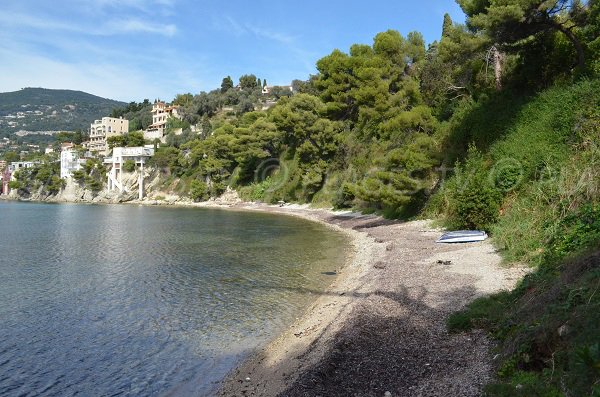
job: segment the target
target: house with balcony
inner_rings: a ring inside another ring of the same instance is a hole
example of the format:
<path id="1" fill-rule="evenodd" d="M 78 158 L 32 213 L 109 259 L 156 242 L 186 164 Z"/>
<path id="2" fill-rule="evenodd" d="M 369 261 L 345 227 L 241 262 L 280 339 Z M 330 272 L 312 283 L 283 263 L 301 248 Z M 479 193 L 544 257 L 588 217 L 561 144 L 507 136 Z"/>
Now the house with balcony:
<path id="1" fill-rule="evenodd" d="M 9 171 L 13 174 L 17 171 L 21 169 L 33 168 L 35 166 L 40 164 L 40 161 L 19 161 L 17 162 L 12 162 L 7 167 Z"/>
<path id="2" fill-rule="evenodd" d="M 93 152 L 102 152 L 106 154 L 108 151 L 107 139 L 112 136 L 125 135 L 129 130 L 129 121 L 122 118 L 103 117 L 101 120 L 95 120 L 90 127 L 90 136 L 89 138 L 88 149 Z"/>
<path id="3" fill-rule="evenodd" d="M 154 149 L 151 145 L 140 147 L 115 147 L 112 152 L 112 156 L 105 158 L 103 162 L 109 169 L 107 176 L 108 191 L 119 190 L 122 194 L 126 189 L 123 180 L 124 165 L 127 160 L 133 161 L 138 168 L 138 198 L 141 199 L 144 197 L 144 165 L 147 159 L 154 155 Z"/>
<path id="4" fill-rule="evenodd" d="M 162 141 L 168 119 L 172 117 L 181 118 L 180 114 L 178 112 L 179 106 L 174 105 L 172 106 L 168 105 L 164 102 L 160 101 L 155 101 L 152 108 L 152 123 L 143 134 L 144 134 L 144 139 L 152 141 L 158 139 Z"/>
<path id="5" fill-rule="evenodd" d="M 60 178 L 65 179 L 72 177 L 72 172 L 82 169 L 84 164 L 86 160 L 81 158 L 78 151 L 77 151 L 72 143 L 64 143 L 61 145 L 60 162 Z"/>

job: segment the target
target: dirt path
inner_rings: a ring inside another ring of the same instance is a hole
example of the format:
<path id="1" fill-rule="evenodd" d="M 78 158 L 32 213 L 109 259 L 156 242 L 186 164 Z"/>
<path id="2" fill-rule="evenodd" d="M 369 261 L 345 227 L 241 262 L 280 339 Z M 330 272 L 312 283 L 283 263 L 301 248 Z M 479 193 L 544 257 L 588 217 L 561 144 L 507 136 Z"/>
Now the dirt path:
<path id="1" fill-rule="evenodd" d="M 282 208 L 246 205 L 242 208 L 285 213 L 323 222 L 353 236 L 354 256 L 334 285 L 316 301 L 290 329 L 244 363 L 225 380 L 220 391 L 222 396 L 477 396 L 492 374 L 488 340 L 479 332 L 449 336 L 444 322 L 449 314 L 459 309 L 476 297 L 513 286 L 524 273 L 522 269 L 504 269 L 499 266 L 500 258 L 489 242 L 454 245 L 443 245 L 433 242 L 441 234 L 426 221 L 403 223 L 384 220 L 378 217 L 287 207 Z"/>

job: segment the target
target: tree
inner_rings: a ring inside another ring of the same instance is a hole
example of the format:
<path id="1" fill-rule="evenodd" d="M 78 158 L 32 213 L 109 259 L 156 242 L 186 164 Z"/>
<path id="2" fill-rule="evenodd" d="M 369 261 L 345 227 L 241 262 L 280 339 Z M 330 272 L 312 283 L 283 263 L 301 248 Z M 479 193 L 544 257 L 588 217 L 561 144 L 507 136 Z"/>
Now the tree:
<path id="1" fill-rule="evenodd" d="M 117 136 L 112 136 L 107 138 L 107 143 L 109 148 L 111 149 L 115 147 L 122 147 L 126 146 L 127 142 L 127 139 L 125 135 L 115 135 Z"/>
<path id="2" fill-rule="evenodd" d="M 318 91 L 314 84 L 315 80 L 318 78 L 316 75 L 311 75 L 309 80 L 305 81 L 297 79 L 292 80 L 292 87 L 294 93 L 305 93 L 313 95 L 319 95 Z"/>
<path id="3" fill-rule="evenodd" d="M 207 184 L 204 182 L 194 179 L 190 185 L 190 194 L 193 200 L 196 201 L 207 200 L 209 191 Z"/>
<path id="4" fill-rule="evenodd" d="M 468 18 L 467 24 L 476 29 L 485 31 L 496 43 L 509 49 L 516 48 L 526 39 L 548 32 L 561 32 L 573 46 L 577 54 L 576 66 L 583 70 L 585 66 L 585 51 L 581 42 L 573 30 L 583 25 L 585 21 L 585 8 L 579 0 L 457 0 Z"/>
<path id="5" fill-rule="evenodd" d="M 125 161 L 123 165 L 123 170 L 130 173 L 134 171 L 135 169 L 135 165 L 136 165 L 134 160 L 129 159 Z"/>
<path id="6" fill-rule="evenodd" d="M 19 161 L 20 157 L 19 154 L 13 151 L 9 151 L 4 154 L 4 160 L 8 163 Z"/>
<path id="7" fill-rule="evenodd" d="M 145 142 L 144 140 L 143 133 L 139 132 L 131 132 L 126 135 L 126 142 L 127 146 L 132 147 L 134 147 L 143 146 Z"/>
<path id="8" fill-rule="evenodd" d="M 292 96 L 292 92 L 288 87 L 278 86 L 273 86 L 270 92 L 270 95 L 274 96 L 277 100 L 283 97 L 287 97 Z"/>
<path id="9" fill-rule="evenodd" d="M 185 94 L 177 94 L 175 99 L 173 101 L 173 105 L 184 106 L 188 105 L 192 102 L 193 98 L 193 96 L 190 92 Z"/>
<path id="10" fill-rule="evenodd" d="M 442 32 L 442 37 L 447 37 L 453 25 L 453 22 L 449 14 L 447 12 L 444 16 Z"/>
<path id="11" fill-rule="evenodd" d="M 239 83 L 241 88 L 245 90 L 246 89 L 253 89 L 257 87 L 257 78 L 254 74 L 250 74 L 248 75 L 244 75 L 239 78 Z"/>
<path id="12" fill-rule="evenodd" d="M 234 87 L 234 84 L 232 78 L 229 76 L 224 77 L 221 84 L 221 93 L 225 93 L 226 92 L 230 89 Z"/>

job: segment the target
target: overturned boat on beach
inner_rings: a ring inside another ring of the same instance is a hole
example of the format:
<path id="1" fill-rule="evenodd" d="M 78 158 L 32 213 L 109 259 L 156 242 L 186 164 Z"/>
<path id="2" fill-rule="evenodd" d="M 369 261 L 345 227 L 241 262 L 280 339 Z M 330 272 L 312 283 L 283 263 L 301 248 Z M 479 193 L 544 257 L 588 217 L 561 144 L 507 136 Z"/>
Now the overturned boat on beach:
<path id="1" fill-rule="evenodd" d="M 453 231 L 444 233 L 435 243 L 462 243 L 475 242 L 482 241 L 488 238 L 487 233 L 483 231 L 471 230 L 464 230 L 460 231 Z"/>

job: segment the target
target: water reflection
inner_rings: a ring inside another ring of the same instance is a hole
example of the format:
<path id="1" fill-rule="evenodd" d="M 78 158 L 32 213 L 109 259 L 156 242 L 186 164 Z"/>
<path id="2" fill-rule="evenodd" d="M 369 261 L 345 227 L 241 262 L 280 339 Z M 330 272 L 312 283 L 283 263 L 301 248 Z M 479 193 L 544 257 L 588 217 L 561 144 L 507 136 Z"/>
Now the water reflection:
<path id="1" fill-rule="evenodd" d="M 0 334 L 0 394 L 82 395 L 157 395 L 193 385 L 194 392 L 200 395 L 209 391 L 240 357 L 281 329 L 333 278 L 329 273 L 342 259 L 343 237 L 315 224 L 293 218 L 261 214 L 208 210 L 117 206 L 55 205 L 0 203 L 0 214 L 5 235 L 0 244 Z"/>

